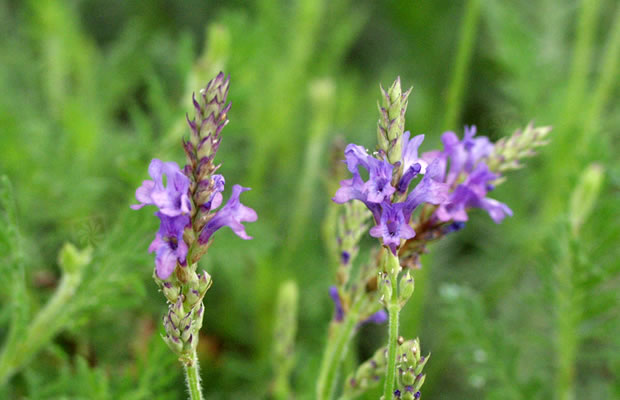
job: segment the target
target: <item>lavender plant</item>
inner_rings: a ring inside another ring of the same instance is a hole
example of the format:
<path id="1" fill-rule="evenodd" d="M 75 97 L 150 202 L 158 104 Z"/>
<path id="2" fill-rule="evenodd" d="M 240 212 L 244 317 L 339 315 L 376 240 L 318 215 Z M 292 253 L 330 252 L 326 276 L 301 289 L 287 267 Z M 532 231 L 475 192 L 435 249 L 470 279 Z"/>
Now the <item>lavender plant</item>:
<path id="1" fill-rule="evenodd" d="M 191 400 L 202 399 L 197 355 L 196 350 L 204 313 L 203 298 L 213 282 L 207 271 L 198 272 L 198 262 L 204 256 L 212 242 L 212 236 L 218 229 L 227 226 L 242 239 L 251 239 L 242 223 L 257 221 L 256 211 L 240 203 L 240 194 L 250 189 L 237 185 L 233 186 L 231 196 L 226 204 L 217 210 L 222 203 L 225 180 L 223 176 L 215 173 L 219 167 L 214 161 L 221 139 L 221 131 L 228 123 L 227 114 L 232 104 L 226 102 L 230 81 L 220 72 L 200 93 L 198 97 L 192 97 L 196 117 L 187 120 L 191 130 L 189 140 L 182 140 L 187 162 L 182 171 L 176 163 L 153 159 L 149 167 L 149 174 L 153 180 L 147 180 L 136 190 L 136 199 L 140 202 L 132 209 L 139 209 L 146 205 L 155 205 L 159 210 L 154 214 L 160 219 L 160 226 L 155 238 L 149 247 L 149 252 L 155 252 L 155 264 L 154 279 L 168 302 L 168 311 L 163 318 L 165 333 L 163 339 L 184 366 Z"/>
<path id="2" fill-rule="evenodd" d="M 319 399 L 329 399 L 333 394 L 337 372 L 352 331 L 351 327 L 363 320 L 358 310 L 371 308 L 378 301 L 389 314 L 388 341 L 382 361 L 385 372 L 383 398 L 419 398 L 424 376 L 420 370 L 429 358 L 421 359 L 418 339 L 402 349 L 404 339 L 399 339 L 399 314 L 415 290 L 412 272 L 421 267 L 420 259 L 428 244 L 464 227 L 470 210 L 478 208 L 487 212 L 494 222 L 499 223 L 513 212 L 508 206 L 488 196 L 503 180 L 502 172 L 521 167 L 520 160 L 533 155 L 536 148 L 545 144 L 550 127 L 536 128 L 532 126 L 494 144 L 485 136 L 476 136 L 476 127 L 466 127 L 462 140 L 453 131 L 442 134 L 443 150 L 434 150 L 418 154 L 425 135 L 412 136 L 405 128 L 405 115 L 411 88 L 403 93 L 399 77 L 388 90 L 381 88 L 380 117 L 377 131 L 378 149 L 371 154 L 362 146 L 350 143 L 344 150 L 346 168 L 353 177 L 342 181 L 333 198 L 334 203 L 345 204 L 342 234 L 337 240 L 343 266 L 338 269 L 337 278 L 338 286 L 329 290 L 336 306 L 318 385 Z M 365 221 L 367 213 L 372 215 L 374 225 L 367 231 L 380 242 L 381 248 L 373 254 L 369 266 L 352 281 L 346 268 L 352 255 L 357 252 L 356 243 L 367 228 Z M 345 385 L 345 397 L 357 394 L 369 387 L 369 370 L 373 370 L 372 379 L 377 380 L 377 360 L 370 360 L 371 368 L 363 366 Z M 358 287 L 363 287 L 356 304 L 363 304 L 348 310 L 347 291 L 355 293 Z"/>

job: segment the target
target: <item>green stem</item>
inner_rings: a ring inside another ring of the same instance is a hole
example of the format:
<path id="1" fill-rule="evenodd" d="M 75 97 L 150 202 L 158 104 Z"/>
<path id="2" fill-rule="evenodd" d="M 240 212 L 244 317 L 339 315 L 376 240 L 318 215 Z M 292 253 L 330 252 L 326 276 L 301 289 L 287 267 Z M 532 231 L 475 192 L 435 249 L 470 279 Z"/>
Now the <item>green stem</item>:
<path id="1" fill-rule="evenodd" d="M 0 356 L 0 385 L 4 384 L 11 377 L 43 347 L 59 330 L 63 328 L 70 317 L 71 313 L 68 309 L 68 304 L 74 296 L 76 289 L 82 280 L 82 273 L 70 273 L 63 275 L 61 282 L 53 296 L 30 324 L 22 340 L 18 340 L 8 343 Z"/>
<path id="2" fill-rule="evenodd" d="M 598 27 L 598 15 L 600 14 L 601 0 L 582 0 L 577 23 L 576 37 L 570 75 L 565 96 L 565 105 L 560 118 L 554 131 L 554 150 L 550 155 L 548 165 L 555 166 L 548 169 L 549 176 L 544 180 L 553 183 L 553 187 L 549 189 L 543 209 L 543 216 L 546 220 L 541 223 L 547 225 L 558 218 L 560 211 L 565 209 L 566 193 L 571 190 L 570 184 L 574 179 L 574 175 L 581 164 L 575 160 L 583 150 L 585 137 L 590 136 L 586 132 L 574 129 L 583 126 L 584 118 L 588 117 L 587 113 L 582 112 L 592 100 L 588 93 L 588 77 L 590 73 L 596 42 L 596 31 Z"/>
<path id="3" fill-rule="evenodd" d="M 589 111 L 586 117 L 586 121 L 584 127 L 584 143 L 586 144 L 591 138 L 599 133 L 600 117 L 611 95 L 618 79 L 617 73 L 620 62 L 620 8 L 618 8 L 611 30 L 608 43 L 600 64 L 601 65 L 600 76 L 595 86 L 594 93 L 591 98 Z M 587 148 L 583 144 L 580 148 Z"/>
<path id="4" fill-rule="evenodd" d="M 399 318 L 400 307 L 398 297 L 398 271 L 388 271 L 390 277 L 392 288 L 392 294 L 388 308 L 389 320 L 388 335 L 388 349 L 387 366 L 384 390 L 384 400 L 388 400 L 392 398 L 394 389 L 396 370 L 396 353 L 398 344 Z M 396 257 L 390 253 L 388 257 Z"/>
<path id="5" fill-rule="evenodd" d="M 323 358 L 319 375 L 317 386 L 317 400 L 331 400 L 335 389 L 338 373 L 342 362 L 348 350 L 348 345 L 353 335 L 354 329 L 359 321 L 359 311 L 362 304 L 362 300 L 358 299 L 351 308 L 345 315 L 345 319 L 340 323 L 334 326 L 334 334 L 330 335 Z"/>
<path id="6" fill-rule="evenodd" d="M 563 255 L 553 269 L 555 289 L 554 302 L 556 312 L 555 321 L 555 349 L 556 367 L 554 379 L 554 398 L 560 400 L 570 400 L 575 399 L 575 386 L 577 354 L 580 346 L 579 327 L 583 305 L 577 293 L 575 282 L 578 271 L 578 238 L 571 239 L 567 238 L 564 244 Z"/>
<path id="7" fill-rule="evenodd" d="M 191 362 L 184 365 L 189 394 L 190 394 L 190 400 L 203 400 L 202 392 L 200 384 L 200 379 L 198 357 L 197 359 L 196 351 L 194 350 L 191 357 Z"/>
<path id="8" fill-rule="evenodd" d="M 460 118 L 462 107 L 465 84 L 472 57 L 480 12 L 480 0 L 469 0 L 466 5 L 465 13 L 459 36 L 460 40 L 450 84 L 447 96 L 447 109 L 444 124 L 444 129 L 453 129 Z"/>

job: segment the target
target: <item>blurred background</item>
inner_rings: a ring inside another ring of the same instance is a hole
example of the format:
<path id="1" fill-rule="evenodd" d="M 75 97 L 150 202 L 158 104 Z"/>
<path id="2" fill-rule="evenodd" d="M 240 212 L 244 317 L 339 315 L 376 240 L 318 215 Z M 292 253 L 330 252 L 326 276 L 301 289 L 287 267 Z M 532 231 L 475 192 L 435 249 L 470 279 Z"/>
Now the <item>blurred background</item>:
<path id="1" fill-rule="evenodd" d="M 511 206 L 515 216 L 496 226 L 485 213 L 474 213 L 466 228 L 432 247 L 416 277 L 416 293 L 402 313 L 402 336 L 420 337 L 423 350 L 432 352 L 422 396 L 428 399 L 620 399 L 619 135 L 620 5 L 612 0 L 542 0 L 537 2 L 488 0 L 380 1 L 361 0 L 151 1 L 6 1 L 0 2 L 0 171 L 11 183 L 4 187 L 0 249 L 0 344 L 24 327 L 52 296 L 61 276 L 57 253 L 65 242 L 93 249 L 93 261 L 85 267 L 84 279 L 38 353 L 0 388 L 0 399 L 183 399 L 186 393 L 180 366 L 159 336 L 165 303 L 152 280 L 153 256 L 146 252 L 158 224 L 148 211 L 131 211 L 135 189 L 146 176 L 151 158 L 184 162 L 180 138 L 189 133 L 184 117 L 191 110 L 191 96 L 221 70 L 230 75 L 232 108 L 218 157 L 230 188 L 233 182 L 252 187 L 243 201 L 257 211 L 260 219 L 246 228 L 255 240 L 243 241 L 224 228 L 201 263 L 215 281 L 205 299 L 206 311 L 199 351 L 206 399 L 269 399 L 273 378 L 271 357 L 276 293 L 281 283 L 292 278 L 299 286 L 299 325 L 291 381 L 295 399 L 312 399 L 322 351 L 333 309 L 326 290 L 335 280 L 320 230 L 332 195 L 328 188 L 332 144 L 338 139 L 375 147 L 379 82 L 388 87 L 398 75 L 405 87 L 413 86 L 405 127 L 414 134 L 426 133 L 423 151 L 439 146 L 441 133 L 451 129 L 462 135 L 464 124 L 476 124 L 479 132 L 496 140 L 531 122 L 554 126 L 550 144 L 523 169 L 510 174 L 493 196 Z M 345 374 L 385 342 L 385 326 L 363 327 L 345 365 Z M 602 178 L 600 185 L 579 183 L 588 166 Z M 366 251 L 377 243 L 368 236 L 361 245 Z M 364 398 L 378 399 L 378 391 Z"/>

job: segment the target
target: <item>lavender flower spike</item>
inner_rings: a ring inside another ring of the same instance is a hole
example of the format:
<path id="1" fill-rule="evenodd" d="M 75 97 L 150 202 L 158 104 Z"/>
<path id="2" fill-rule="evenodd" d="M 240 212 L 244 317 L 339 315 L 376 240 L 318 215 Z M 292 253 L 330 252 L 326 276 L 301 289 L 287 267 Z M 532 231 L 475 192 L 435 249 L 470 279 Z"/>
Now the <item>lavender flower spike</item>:
<path id="1" fill-rule="evenodd" d="M 200 234 L 199 241 L 202 244 L 206 244 L 214 233 L 223 226 L 228 226 L 240 237 L 247 240 L 253 237 L 248 236 L 242 222 L 253 222 L 257 220 L 257 214 L 253 209 L 241 204 L 239 198 L 241 193 L 251 189 L 234 184 L 231 196 L 226 205 L 220 209 L 206 225 Z"/>
<path id="2" fill-rule="evenodd" d="M 141 203 L 130 207 L 135 210 L 139 209 L 146 205 L 154 205 L 158 207 L 161 213 L 172 218 L 179 215 L 189 214 L 191 208 L 191 204 L 188 194 L 190 183 L 189 179 L 182 173 L 178 165 L 174 162 L 163 162 L 158 159 L 153 159 L 150 164 L 148 170 L 149 174 L 153 180 L 145 180 L 142 185 L 136 191 L 136 199 Z M 165 174 L 167 178 L 167 183 L 164 187 L 163 178 Z"/>

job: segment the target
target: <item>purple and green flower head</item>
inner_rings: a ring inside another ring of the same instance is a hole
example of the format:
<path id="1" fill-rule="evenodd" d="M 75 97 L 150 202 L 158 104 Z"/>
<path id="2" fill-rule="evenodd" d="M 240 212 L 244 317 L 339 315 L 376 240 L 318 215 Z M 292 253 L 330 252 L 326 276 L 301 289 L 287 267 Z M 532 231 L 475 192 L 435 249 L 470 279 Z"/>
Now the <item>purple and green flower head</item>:
<path id="1" fill-rule="evenodd" d="M 216 231 L 225 226 L 230 227 L 236 235 L 244 239 L 252 239 L 245 231 L 244 222 L 255 222 L 258 216 L 254 210 L 242 204 L 239 198 L 242 192 L 250 189 L 235 184 L 232 189 L 232 195 L 226 204 L 218 210 L 223 200 L 222 193 L 225 187 L 225 180 L 222 175 L 213 173 L 220 167 L 213 162 L 221 140 L 221 131 L 228 124 L 227 114 L 230 109 L 230 103 L 225 103 L 230 80 L 221 73 L 200 92 L 200 97 L 193 96 L 193 102 L 196 113 L 195 118 L 187 118 L 191 131 L 189 140 L 183 140 L 183 146 L 189 163 L 182 169 L 174 162 L 163 162 L 158 159 L 152 159 L 148 169 L 151 180 L 147 180 L 135 191 L 139 204 L 130 206 L 136 210 L 148 205 L 155 205 L 158 210 L 155 215 L 160 218 L 160 228 L 148 250 L 155 253 L 156 274 L 159 279 L 167 279 L 178 265 L 184 268 L 188 263 L 188 253 L 192 253 L 190 264 L 195 263 L 206 250 L 210 239 Z"/>
<path id="2" fill-rule="evenodd" d="M 512 211 L 504 204 L 487 197 L 487 193 L 493 189 L 493 183 L 500 178 L 499 174 L 491 172 L 485 162 L 493 154 L 494 146 L 487 137 L 477 136 L 475 126 L 466 127 L 462 141 L 453 131 L 442 134 L 443 151 L 435 150 L 419 155 L 419 149 L 424 139 L 424 135 L 411 136 L 410 131 L 404 131 L 404 111 L 409 91 L 403 94 L 398 79 L 388 91 L 382 90 L 383 96 L 378 131 L 378 151 L 370 155 L 364 147 L 349 143 L 344 152 L 346 166 L 353 177 L 342 181 L 333 198 L 337 204 L 357 200 L 365 204 L 374 217 L 375 226 L 370 229 L 370 235 L 377 238 L 395 255 L 404 242 L 417 236 L 413 226 L 412 216 L 417 209 L 425 204 L 432 205 L 436 210 L 432 216 L 438 225 L 466 221 L 468 209 L 479 208 L 486 210 L 495 222 L 500 222 L 507 215 L 512 215 Z"/>

